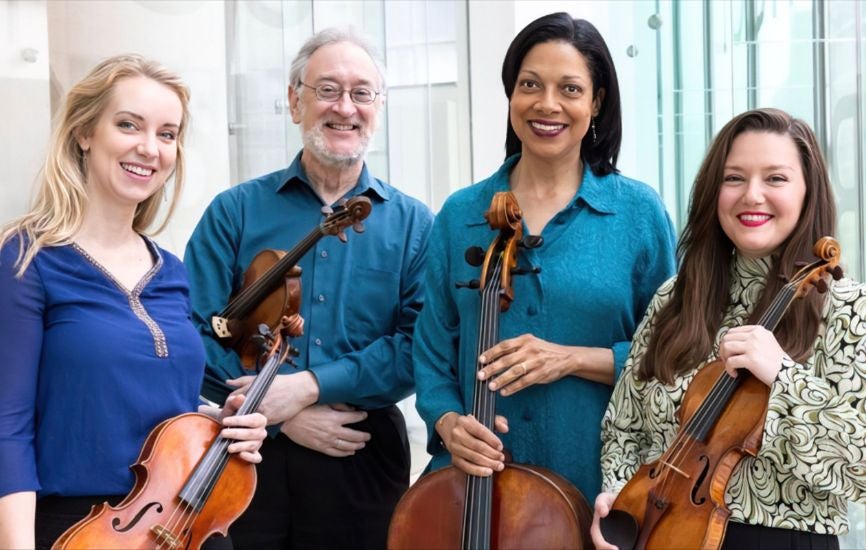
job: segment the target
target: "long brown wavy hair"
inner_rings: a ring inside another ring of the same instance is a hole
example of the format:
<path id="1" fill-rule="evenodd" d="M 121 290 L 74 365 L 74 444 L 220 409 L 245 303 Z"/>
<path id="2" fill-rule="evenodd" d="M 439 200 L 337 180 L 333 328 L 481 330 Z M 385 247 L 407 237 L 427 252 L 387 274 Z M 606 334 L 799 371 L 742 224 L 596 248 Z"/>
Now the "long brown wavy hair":
<path id="1" fill-rule="evenodd" d="M 774 258 L 763 294 L 748 322 L 754 325 L 784 284 L 780 275 L 790 276 L 794 262 L 813 259 L 812 246 L 820 237 L 834 234 L 836 222 L 835 205 L 825 161 L 813 132 L 805 122 L 777 109 L 757 109 L 740 114 L 725 125 L 715 138 L 697 174 L 692 192 L 687 223 L 678 244 L 680 267 L 671 299 L 657 314 L 655 327 L 645 354 L 638 367 L 638 377 L 644 381 L 653 377 L 670 384 L 676 376 L 695 367 L 709 355 L 729 302 L 730 271 L 734 256 L 734 245 L 723 231 L 718 219 L 717 208 L 726 160 L 735 138 L 745 132 L 762 132 L 789 136 L 797 146 L 807 192 L 797 226 L 774 254 Z M 775 330 L 777 341 L 793 360 L 801 361 L 809 356 L 821 322 L 822 295 L 813 292 L 792 305 Z"/>

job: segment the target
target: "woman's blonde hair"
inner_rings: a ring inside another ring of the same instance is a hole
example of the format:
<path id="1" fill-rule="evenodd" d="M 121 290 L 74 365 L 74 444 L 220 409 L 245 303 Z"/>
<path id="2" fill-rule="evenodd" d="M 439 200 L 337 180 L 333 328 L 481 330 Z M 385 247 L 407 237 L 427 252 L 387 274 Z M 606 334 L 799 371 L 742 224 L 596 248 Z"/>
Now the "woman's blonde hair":
<path id="1" fill-rule="evenodd" d="M 122 79 L 141 76 L 167 86 L 177 94 L 182 106 L 182 117 L 176 141 L 177 153 L 174 174 L 174 188 L 164 220 L 152 233 L 157 233 L 165 227 L 172 213 L 183 186 L 185 169 L 184 140 L 189 118 L 189 90 L 179 77 L 158 63 L 135 54 L 113 56 L 101 62 L 86 76 L 72 87 L 58 116 L 38 182 L 38 193 L 30 211 L 7 225 L 0 236 L 0 247 L 16 234 L 19 238 L 19 255 L 16 263 L 18 276 L 22 275 L 42 247 L 66 244 L 79 229 L 83 220 L 86 200 L 84 152 L 79 145 L 78 138 L 92 135 L 99 120 L 111 100 L 115 85 Z M 160 206 L 159 201 L 165 194 L 165 186 L 161 193 L 156 193 L 139 204 L 134 215 L 133 230 L 144 233 L 153 224 Z"/>

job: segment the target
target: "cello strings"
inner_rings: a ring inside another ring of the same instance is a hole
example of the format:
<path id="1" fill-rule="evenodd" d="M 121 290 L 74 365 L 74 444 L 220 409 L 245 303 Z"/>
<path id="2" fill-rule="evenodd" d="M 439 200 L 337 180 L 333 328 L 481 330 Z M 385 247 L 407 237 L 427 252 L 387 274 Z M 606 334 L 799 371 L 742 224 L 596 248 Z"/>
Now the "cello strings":
<path id="1" fill-rule="evenodd" d="M 489 543 L 489 511 L 491 496 L 490 477 L 468 475 L 464 514 L 463 548 L 479 548 L 485 540 Z M 479 329 L 476 351 L 476 358 L 491 346 L 491 342 L 497 336 L 490 333 L 499 328 L 491 326 L 498 316 L 498 290 L 501 265 L 500 256 L 497 252 L 492 272 L 488 274 L 481 298 Z M 478 380 L 476 375 L 474 380 L 475 396 L 473 411 L 477 419 L 485 425 L 490 424 L 489 416 L 493 409 L 492 394 L 484 381 Z"/>

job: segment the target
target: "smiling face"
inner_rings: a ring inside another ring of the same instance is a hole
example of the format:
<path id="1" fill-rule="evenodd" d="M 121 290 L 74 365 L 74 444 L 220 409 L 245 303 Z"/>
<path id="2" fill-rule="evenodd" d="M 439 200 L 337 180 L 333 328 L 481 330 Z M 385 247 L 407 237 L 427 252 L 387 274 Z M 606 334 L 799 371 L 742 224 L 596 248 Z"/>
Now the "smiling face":
<path id="1" fill-rule="evenodd" d="M 335 102 L 319 100 L 313 89 L 301 86 L 297 89 L 290 87 L 289 96 L 293 122 L 300 124 L 305 149 L 321 163 L 331 166 L 348 166 L 362 161 L 376 128 L 377 116 L 383 100 L 379 94 L 371 105 L 354 104 L 346 92 Z M 311 55 L 303 76 L 303 83 L 314 88 L 324 85 L 329 85 L 346 90 L 362 87 L 382 92 L 378 71 L 372 59 L 361 47 L 349 42 L 339 42 L 321 47 Z"/>
<path id="2" fill-rule="evenodd" d="M 718 218 L 724 232 L 734 244 L 739 254 L 749 257 L 762 257 L 771 254 L 784 242 L 797 226 L 806 196 L 806 186 L 798 150 L 793 140 L 787 135 L 765 132 L 748 131 L 741 134 L 734 139 L 725 163 L 724 174 L 718 200 Z"/>
<path id="3" fill-rule="evenodd" d="M 111 98 L 96 124 L 91 135 L 78 138 L 79 144 L 86 153 L 86 177 L 88 200 L 125 207 L 134 207 L 161 189 L 174 170 L 177 156 L 177 138 L 183 113 L 181 100 L 171 88 L 145 77 L 133 77 L 119 80 L 115 83 Z"/>
<path id="4" fill-rule="evenodd" d="M 536 44 L 524 57 L 510 101 L 510 122 L 522 144 L 523 156 L 535 156 L 548 160 L 559 160 L 576 165 L 580 152 L 581 143 L 589 128 L 592 117 L 597 115 L 604 97 L 604 91 L 600 89 L 593 100 L 593 85 L 589 68 L 585 58 L 573 45 L 562 41 L 553 41 Z"/>

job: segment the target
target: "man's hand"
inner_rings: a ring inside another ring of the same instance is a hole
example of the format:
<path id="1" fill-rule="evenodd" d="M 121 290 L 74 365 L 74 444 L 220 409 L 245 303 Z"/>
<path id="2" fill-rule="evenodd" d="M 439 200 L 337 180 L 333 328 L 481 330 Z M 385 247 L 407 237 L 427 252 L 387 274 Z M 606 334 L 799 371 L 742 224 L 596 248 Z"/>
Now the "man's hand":
<path id="1" fill-rule="evenodd" d="M 371 437 L 369 433 L 353 429 L 346 426 L 366 419 L 368 414 L 364 411 L 356 411 L 346 405 L 340 404 L 331 405 L 313 405 L 305 408 L 282 424 L 281 431 L 296 443 L 305 447 L 333 457 L 344 457 L 354 455 L 358 450 L 362 449 Z"/>
<path id="2" fill-rule="evenodd" d="M 296 373 L 276 376 L 264 399 L 258 409 L 260 413 L 267 417 L 268 425 L 278 424 L 292 418 L 306 407 L 313 404 L 318 400 L 319 392 L 318 381 L 310 371 L 304 371 Z M 237 388 L 231 395 L 246 394 L 255 376 L 245 376 L 232 380 L 227 380 L 228 384 Z"/>

